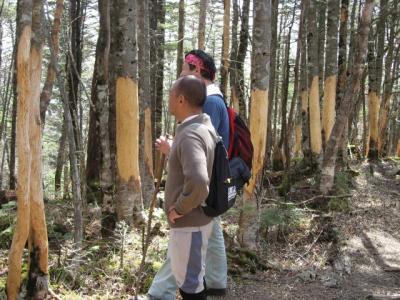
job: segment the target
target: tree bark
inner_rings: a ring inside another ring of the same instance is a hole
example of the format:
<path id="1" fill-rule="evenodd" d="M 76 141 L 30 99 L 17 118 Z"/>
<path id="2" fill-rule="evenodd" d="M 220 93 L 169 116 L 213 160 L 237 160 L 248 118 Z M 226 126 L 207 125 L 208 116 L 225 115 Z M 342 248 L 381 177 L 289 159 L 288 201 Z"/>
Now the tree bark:
<path id="1" fill-rule="evenodd" d="M 337 58 L 338 52 L 338 34 L 339 12 L 339 1 L 335 0 L 329 0 L 328 5 L 327 37 L 325 69 L 325 85 L 323 104 L 322 121 L 323 119 L 323 140 L 324 146 L 329 139 L 335 120 L 336 111 L 335 110 L 336 92 L 338 68 Z"/>
<path id="2" fill-rule="evenodd" d="M 250 123 L 250 130 L 252 133 L 252 142 L 254 146 L 254 150 L 252 176 L 248 185 L 245 187 L 243 196 L 244 202 L 251 208 L 242 211 L 239 222 L 239 240 L 242 244 L 251 248 L 255 248 L 256 244 L 259 220 L 258 221 L 257 202 L 255 192 L 256 186 L 260 184 L 263 169 L 266 143 L 268 106 L 269 70 L 270 64 L 271 20 L 271 4 L 270 0 L 265 1 L 259 0 L 254 0 L 253 11 L 254 16 L 253 25 L 253 36 L 251 82 L 251 100 Z"/>
<path id="3" fill-rule="evenodd" d="M 55 77 L 54 63 L 58 59 L 59 47 L 59 35 L 61 24 L 61 19 L 63 11 L 64 0 L 57 0 L 54 15 L 53 24 L 51 30 L 50 39 L 49 39 L 53 49 L 53 53 L 48 66 L 46 78 L 43 89 L 40 96 L 40 115 L 43 128 L 44 127 L 47 108 L 50 102 L 54 83 Z"/>
<path id="4" fill-rule="evenodd" d="M 198 49 L 206 50 L 205 49 L 205 34 L 206 20 L 207 8 L 208 4 L 208 0 L 200 0 L 199 7 L 199 13 L 198 42 Z"/>
<path id="5" fill-rule="evenodd" d="M 55 192 L 56 194 L 60 192 L 61 186 L 61 181 L 62 173 L 66 155 L 65 154 L 65 150 L 67 138 L 67 134 L 66 123 L 65 119 L 63 117 L 63 120 L 60 139 L 59 142 L 59 146 L 56 163 L 55 178 Z"/>
<path id="6" fill-rule="evenodd" d="M 22 255 L 28 238 L 30 223 L 30 207 L 29 196 L 31 160 L 29 138 L 29 117 L 30 107 L 29 103 L 30 85 L 30 48 L 32 25 L 32 1 L 26 0 L 19 0 L 17 11 L 17 53 L 16 62 L 18 97 L 18 133 L 17 138 L 18 146 L 18 175 L 19 179 L 18 183 L 17 196 L 18 201 L 17 220 L 8 259 L 7 296 L 8 299 L 17 300 L 21 283 Z"/>
<path id="7" fill-rule="evenodd" d="M 361 78 L 365 61 L 367 47 L 373 8 L 374 4 L 374 0 L 366 0 L 360 21 L 360 24 L 357 36 L 357 40 L 354 65 L 351 70 L 350 83 L 346 89 L 344 95 L 343 100 L 340 106 L 338 113 L 324 156 L 322 168 L 322 174 L 320 184 L 320 189 L 323 194 L 327 194 L 332 189 L 334 180 L 335 170 L 335 164 L 338 145 L 349 115 L 353 107 L 352 107 L 354 95 L 357 95 L 359 91 Z"/>
<path id="8" fill-rule="evenodd" d="M 308 59 L 308 68 L 309 100 L 310 128 L 310 136 L 311 150 L 313 154 L 318 157 L 321 152 L 322 147 L 320 115 L 319 94 L 319 73 L 318 50 L 318 35 L 316 19 L 316 6 L 314 2 L 310 0 L 309 5 L 307 25 L 308 29 L 307 40 L 308 47 L 307 51 Z"/>
<path id="9" fill-rule="evenodd" d="M 111 6 L 110 18 L 111 22 L 110 29 L 113 34 L 111 35 L 110 56 L 110 65 L 112 68 L 112 76 L 110 79 L 110 97 L 114 98 L 109 102 L 115 104 L 116 134 L 116 168 L 117 172 L 116 177 L 117 186 L 116 201 L 116 212 L 119 220 L 131 225 L 139 225 L 143 222 L 142 213 L 143 207 L 139 167 L 139 113 L 136 54 L 137 50 L 135 35 L 136 30 L 135 23 L 135 15 L 136 7 L 134 2 L 120 2 Z"/>
<path id="10" fill-rule="evenodd" d="M 140 129 L 139 133 L 140 145 L 139 157 L 140 165 L 140 172 L 142 188 L 142 193 L 143 201 L 146 207 L 150 204 L 151 198 L 155 188 L 154 185 L 153 162 L 153 151 L 152 146 L 153 142 L 152 133 L 151 103 L 150 82 L 150 54 L 148 13 L 148 0 L 138 1 L 138 32 L 137 36 L 138 40 L 138 66 L 139 74 L 140 124 Z"/>
<path id="11" fill-rule="evenodd" d="M 236 72 L 235 76 L 235 80 L 232 84 L 232 95 L 233 105 L 237 110 L 240 116 L 245 120 L 247 120 L 246 110 L 245 95 L 244 69 L 244 63 L 246 55 L 248 45 L 249 35 L 249 20 L 250 0 L 244 0 L 243 3 L 242 9 L 240 38 L 237 55 L 235 68 Z"/>
<path id="12" fill-rule="evenodd" d="M 231 44 L 230 63 L 229 67 L 230 71 L 230 81 L 231 99 L 230 104 L 236 111 L 240 111 L 239 110 L 236 92 L 236 86 L 235 84 L 237 80 L 237 61 L 236 63 L 238 48 L 237 28 L 239 20 L 239 13 L 238 0 L 233 0 L 232 5 L 232 25 Z"/>
<path id="13" fill-rule="evenodd" d="M 182 70 L 183 62 L 183 54 L 184 34 L 185 14 L 185 1 L 183 0 L 179 0 L 179 12 L 178 31 L 178 35 L 177 56 L 177 77 L 179 77 Z"/>
<path id="14" fill-rule="evenodd" d="M 229 67 L 229 58 L 230 36 L 230 12 L 231 0 L 224 0 L 224 17 L 223 34 L 222 55 L 220 72 L 221 74 L 221 91 L 225 99 L 227 95 L 228 75 Z"/>

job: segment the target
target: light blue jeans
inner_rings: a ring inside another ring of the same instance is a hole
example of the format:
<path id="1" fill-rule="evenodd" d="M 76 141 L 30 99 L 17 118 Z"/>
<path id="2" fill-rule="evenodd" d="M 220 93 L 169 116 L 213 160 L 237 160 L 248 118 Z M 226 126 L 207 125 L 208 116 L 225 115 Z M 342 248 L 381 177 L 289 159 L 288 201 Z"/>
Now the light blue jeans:
<path id="1" fill-rule="evenodd" d="M 206 281 L 207 288 L 222 289 L 226 288 L 227 282 L 227 264 L 224 240 L 219 216 L 212 221 L 214 222 L 208 244 L 206 256 L 205 281 Z M 170 257 L 168 257 L 156 275 L 148 292 L 152 296 L 161 300 L 175 300 L 177 286 L 176 281 L 172 273 Z"/>

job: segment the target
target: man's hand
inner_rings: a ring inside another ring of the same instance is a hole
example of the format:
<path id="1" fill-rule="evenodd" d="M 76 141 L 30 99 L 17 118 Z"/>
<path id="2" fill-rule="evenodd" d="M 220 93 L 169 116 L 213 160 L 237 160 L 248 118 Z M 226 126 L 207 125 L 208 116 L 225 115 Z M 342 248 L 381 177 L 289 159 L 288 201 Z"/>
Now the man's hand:
<path id="1" fill-rule="evenodd" d="M 156 149 L 165 155 L 168 155 L 173 142 L 172 138 L 169 134 L 168 136 L 161 136 L 155 141 L 155 145 Z"/>
<path id="2" fill-rule="evenodd" d="M 183 215 L 178 214 L 176 211 L 174 206 L 171 206 L 168 211 L 168 218 L 170 221 L 170 222 L 174 224 L 176 219 L 178 219 L 182 217 Z"/>

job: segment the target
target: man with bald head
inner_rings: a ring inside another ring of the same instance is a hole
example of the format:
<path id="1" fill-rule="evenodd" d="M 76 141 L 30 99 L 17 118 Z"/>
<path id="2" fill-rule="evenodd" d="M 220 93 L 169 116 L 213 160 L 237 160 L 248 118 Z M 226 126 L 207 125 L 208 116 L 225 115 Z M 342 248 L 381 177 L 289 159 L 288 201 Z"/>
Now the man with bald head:
<path id="1" fill-rule="evenodd" d="M 202 207 L 208 195 L 209 185 L 212 169 L 217 135 L 208 115 L 201 112 L 206 98 L 206 87 L 203 81 L 192 75 L 188 75 L 179 78 L 173 85 L 170 91 L 169 102 L 169 112 L 174 115 L 178 123 L 174 140 L 169 153 L 168 175 L 165 188 L 165 209 L 170 227 L 170 236 L 168 248 L 168 257 L 171 262 L 171 268 L 183 300 L 192 299 L 206 299 L 205 286 L 204 288 L 205 259 L 208 241 L 212 228 L 212 218 L 205 215 Z"/>

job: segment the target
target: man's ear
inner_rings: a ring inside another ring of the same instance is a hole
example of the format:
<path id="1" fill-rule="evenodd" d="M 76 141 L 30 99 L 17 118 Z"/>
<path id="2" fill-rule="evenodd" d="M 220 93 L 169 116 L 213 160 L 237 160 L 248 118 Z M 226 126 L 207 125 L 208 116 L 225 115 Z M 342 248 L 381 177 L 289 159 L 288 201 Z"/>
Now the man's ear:
<path id="1" fill-rule="evenodd" d="M 178 96 L 178 100 L 181 105 L 185 100 L 184 96 L 181 94 Z"/>

